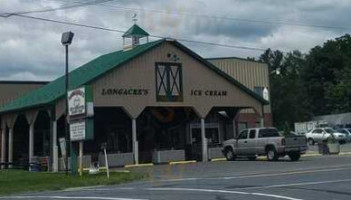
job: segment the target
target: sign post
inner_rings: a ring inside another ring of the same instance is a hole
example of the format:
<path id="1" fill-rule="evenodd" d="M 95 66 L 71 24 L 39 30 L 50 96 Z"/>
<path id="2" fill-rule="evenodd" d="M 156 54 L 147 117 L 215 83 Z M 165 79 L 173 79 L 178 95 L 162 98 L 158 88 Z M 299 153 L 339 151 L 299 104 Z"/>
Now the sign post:
<path id="1" fill-rule="evenodd" d="M 93 139 L 94 134 L 93 133 L 94 129 L 93 122 L 93 114 L 92 93 L 90 87 L 85 86 L 85 87 L 78 88 L 74 90 L 68 91 L 67 96 L 68 94 L 68 110 L 69 118 L 70 126 L 69 124 L 71 147 L 71 169 L 73 175 L 77 174 L 78 169 L 77 160 L 77 154 L 79 148 L 79 174 L 82 175 L 83 171 L 83 145 L 85 140 Z"/>
<path id="2" fill-rule="evenodd" d="M 105 163 L 107 175 L 107 179 L 109 179 L 109 167 L 107 155 L 106 149 L 107 147 L 107 143 L 102 143 L 101 148 L 103 150 L 105 159 Z"/>
<path id="3" fill-rule="evenodd" d="M 80 141 L 79 144 L 79 175 L 82 176 L 83 174 L 83 141 Z"/>
<path id="4" fill-rule="evenodd" d="M 66 148 L 66 141 L 64 137 L 60 138 L 59 139 L 59 143 L 61 151 L 61 153 L 63 160 L 63 166 L 66 171 L 68 171 L 68 163 L 66 163 L 67 159 Z"/>

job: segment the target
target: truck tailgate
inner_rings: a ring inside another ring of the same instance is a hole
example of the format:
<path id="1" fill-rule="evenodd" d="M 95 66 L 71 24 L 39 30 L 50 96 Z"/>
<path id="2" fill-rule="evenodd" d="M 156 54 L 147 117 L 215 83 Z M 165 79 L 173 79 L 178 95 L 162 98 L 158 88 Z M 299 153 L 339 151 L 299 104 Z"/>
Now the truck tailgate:
<path id="1" fill-rule="evenodd" d="M 307 149 L 307 144 L 305 136 L 302 136 L 290 135 L 285 137 L 285 151 L 306 151 Z"/>

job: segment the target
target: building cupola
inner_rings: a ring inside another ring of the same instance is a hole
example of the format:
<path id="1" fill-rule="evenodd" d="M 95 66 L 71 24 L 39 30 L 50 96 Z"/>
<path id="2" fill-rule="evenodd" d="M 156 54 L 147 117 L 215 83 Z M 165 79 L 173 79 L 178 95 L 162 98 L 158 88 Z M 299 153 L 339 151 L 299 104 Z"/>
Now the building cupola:
<path id="1" fill-rule="evenodd" d="M 149 40 L 148 35 L 149 37 L 149 34 L 135 23 L 132 27 L 127 30 L 122 36 L 123 38 L 123 48 L 124 50 L 128 50 L 133 48 L 137 46 L 142 43 L 147 43 Z M 144 40 L 144 41 L 141 40 L 145 39 Z M 146 38 L 146 42 L 145 40 Z"/>

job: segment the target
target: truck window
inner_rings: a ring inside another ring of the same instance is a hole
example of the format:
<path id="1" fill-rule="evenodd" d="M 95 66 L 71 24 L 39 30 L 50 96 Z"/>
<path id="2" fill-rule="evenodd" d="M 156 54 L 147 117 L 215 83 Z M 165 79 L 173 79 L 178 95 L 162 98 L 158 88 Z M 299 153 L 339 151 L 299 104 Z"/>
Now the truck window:
<path id="1" fill-rule="evenodd" d="M 280 136 L 279 132 L 275 129 L 260 129 L 259 132 L 258 138 L 259 136 L 259 138 L 272 137 L 280 137 Z"/>
<path id="2" fill-rule="evenodd" d="M 241 132 L 238 138 L 239 139 L 247 139 L 248 134 L 248 130 L 245 130 Z"/>
<path id="3" fill-rule="evenodd" d="M 251 139 L 254 139 L 255 137 L 256 130 L 250 130 L 249 135 L 250 140 Z"/>

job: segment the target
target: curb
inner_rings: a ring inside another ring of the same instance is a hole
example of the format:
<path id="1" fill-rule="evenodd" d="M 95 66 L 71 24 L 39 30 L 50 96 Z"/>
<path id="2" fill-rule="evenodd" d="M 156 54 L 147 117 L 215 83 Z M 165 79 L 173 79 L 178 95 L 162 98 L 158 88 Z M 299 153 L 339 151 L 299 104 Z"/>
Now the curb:
<path id="1" fill-rule="evenodd" d="M 110 172 L 125 173 L 130 173 L 130 171 L 128 170 L 111 169 L 110 168 Z M 105 167 L 100 167 L 99 170 L 101 172 L 106 172 L 107 170 L 107 168 Z M 83 168 L 83 172 L 88 172 L 90 169 L 91 168 Z M 78 168 L 78 172 L 80 171 Z"/>
<path id="2" fill-rule="evenodd" d="M 192 164 L 198 162 L 195 160 L 191 160 L 189 161 L 179 161 L 169 162 L 169 165 L 173 165 L 188 164 Z"/>
<path id="3" fill-rule="evenodd" d="M 256 160 L 261 161 L 266 161 L 267 159 L 267 157 L 265 156 L 258 156 L 256 159 Z"/>
<path id="4" fill-rule="evenodd" d="M 308 154 L 304 154 L 300 156 L 302 157 L 317 157 L 322 156 L 322 154 L 314 153 L 310 153 Z"/>
<path id="5" fill-rule="evenodd" d="M 128 170 L 115 170 L 111 169 L 110 172 L 114 172 L 123 173 L 130 173 L 130 171 Z"/>
<path id="6" fill-rule="evenodd" d="M 209 160 L 212 162 L 225 161 L 226 161 L 226 158 L 216 158 Z"/>
<path id="7" fill-rule="evenodd" d="M 127 168 L 142 167 L 151 167 L 155 165 L 152 163 L 146 163 L 144 164 L 136 164 L 126 165 L 123 167 Z"/>
<path id="8" fill-rule="evenodd" d="M 314 157 L 323 156 L 322 154 L 316 153 L 306 153 L 308 154 L 303 154 L 302 157 Z M 341 152 L 338 154 L 331 154 L 331 156 L 338 156 L 347 155 L 351 155 L 351 152 Z"/>

